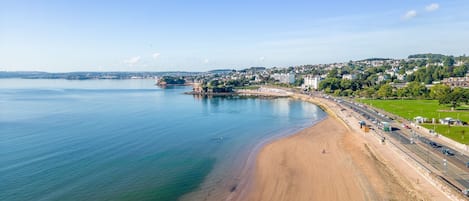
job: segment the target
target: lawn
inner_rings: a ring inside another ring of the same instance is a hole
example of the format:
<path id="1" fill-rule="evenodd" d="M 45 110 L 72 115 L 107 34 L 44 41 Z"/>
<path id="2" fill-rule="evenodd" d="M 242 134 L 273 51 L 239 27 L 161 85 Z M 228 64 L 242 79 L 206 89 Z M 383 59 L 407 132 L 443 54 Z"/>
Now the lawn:
<path id="1" fill-rule="evenodd" d="M 402 117 L 406 119 L 412 119 L 417 116 L 421 116 L 430 120 L 434 117 L 438 124 L 438 119 L 443 118 L 450 117 L 455 119 L 459 119 L 465 122 L 469 122 L 469 113 L 468 106 L 461 106 L 452 111 L 450 107 L 446 105 L 439 105 L 438 100 L 367 100 L 360 99 L 356 101 L 378 108 L 379 108 L 391 113 Z M 463 144 L 469 144 L 469 127 L 461 126 L 454 126 L 448 127 L 447 125 L 435 124 L 423 124 L 423 126 L 429 129 L 435 129 L 437 133 L 445 136 Z M 463 129 L 465 133 L 463 138 L 462 133 Z"/>
<path id="2" fill-rule="evenodd" d="M 448 127 L 447 125 L 443 125 L 439 124 L 439 125 L 426 124 L 422 124 L 422 126 L 432 130 L 435 129 L 437 133 L 438 133 L 454 140 L 461 143 L 465 144 L 469 144 L 469 127 L 463 126 L 452 126 Z"/>
<path id="3" fill-rule="evenodd" d="M 469 111 L 466 106 L 457 107 L 453 112 L 450 107 L 446 105 L 439 105 L 437 100 L 367 100 L 360 99 L 358 101 L 374 107 L 376 107 L 405 118 L 406 119 L 413 119 L 414 117 L 421 116 L 426 118 L 430 120 L 434 117 L 438 123 L 438 119 L 443 118 L 450 117 L 456 119 L 461 119 L 462 121 L 469 122 Z"/>

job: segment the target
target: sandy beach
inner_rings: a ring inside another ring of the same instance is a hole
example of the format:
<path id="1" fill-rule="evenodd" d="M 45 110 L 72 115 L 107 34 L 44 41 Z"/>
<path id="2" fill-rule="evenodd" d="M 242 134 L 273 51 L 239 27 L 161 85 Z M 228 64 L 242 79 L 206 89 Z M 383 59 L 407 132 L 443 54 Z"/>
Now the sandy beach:
<path id="1" fill-rule="evenodd" d="M 421 196 L 413 192 L 408 186 L 404 186 L 396 181 L 396 176 L 382 163 L 376 157 L 365 144 L 359 142 L 348 130 L 345 126 L 333 118 L 330 117 L 314 126 L 287 138 L 276 141 L 264 147 L 259 154 L 256 165 L 254 182 L 251 190 L 243 200 L 354 200 L 424 200 Z"/>
<path id="2" fill-rule="evenodd" d="M 237 193 L 227 200 L 272 201 L 333 200 L 452 200 L 423 175 L 419 172 L 398 153 L 380 143 L 375 136 L 363 134 L 358 125 L 343 122 L 358 122 L 350 114 L 332 101 L 325 100 L 299 95 L 292 98 L 314 103 L 318 105 L 329 113 L 329 117 L 313 126 L 288 137 L 274 141 L 264 146 L 258 154 L 252 172 L 247 174 L 249 183 L 241 186 Z"/>

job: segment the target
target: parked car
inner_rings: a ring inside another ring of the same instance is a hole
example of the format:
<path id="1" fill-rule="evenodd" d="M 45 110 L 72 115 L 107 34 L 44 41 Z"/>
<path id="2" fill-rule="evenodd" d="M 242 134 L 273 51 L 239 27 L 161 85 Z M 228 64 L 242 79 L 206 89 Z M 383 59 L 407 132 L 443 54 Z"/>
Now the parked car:
<path id="1" fill-rule="evenodd" d="M 435 142 L 431 141 L 430 140 L 429 145 L 432 146 L 434 148 L 441 148 L 442 146 Z"/>
<path id="2" fill-rule="evenodd" d="M 449 156 L 453 156 L 455 154 L 449 149 L 442 149 L 442 153 Z"/>
<path id="3" fill-rule="evenodd" d="M 467 168 L 469 168 L 469 162 L 467 162 L 466 165 Z"/>

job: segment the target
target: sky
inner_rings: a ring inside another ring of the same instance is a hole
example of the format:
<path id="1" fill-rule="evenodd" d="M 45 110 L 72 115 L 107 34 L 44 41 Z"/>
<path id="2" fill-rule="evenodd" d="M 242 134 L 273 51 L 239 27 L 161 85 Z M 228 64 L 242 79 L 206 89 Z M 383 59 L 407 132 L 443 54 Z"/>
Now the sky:
<path id="1" fill-rule="evenodd" d="M 46 0 L 0 0 L 0 71 L 38 71 L 59 72 L 82 71 L 203 71 L 222 68 L 241 69 L 253 66 L 284 67 L 299 65 L 341 62 L 377 57 L 394 58 L 406 58 L 409 54 L 424 53 L 439 53 L 458 56 L 469 53 L 469 1 L 465 0 L 398 0 L 378 1 L 374 0 L 284 1 L 271 0 L 267 1 L 245 0 L 230 1 L 200 0 L 132 1 L 82 0 L 78 1 Z"/>

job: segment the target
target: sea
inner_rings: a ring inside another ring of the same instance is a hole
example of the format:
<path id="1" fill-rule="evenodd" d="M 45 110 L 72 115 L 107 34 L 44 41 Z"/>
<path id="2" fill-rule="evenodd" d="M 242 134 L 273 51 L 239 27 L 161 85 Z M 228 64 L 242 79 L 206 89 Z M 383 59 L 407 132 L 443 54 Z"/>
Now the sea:
<path id="1" fill-rule="evenodd" d="M 188 86 L 182 86 L 161 88 L 154 85 L 154 80 L 137 79 L 127 80 L 73 80 L 51 79 L 0 79 L 0 201 L 70 201 L 115 200 L 161 201 L 172 200 L 201 200 L 216 196 L 221 200 L 231 191 L 235 190 L 240 171 L 246 164 L 247 158 L 255 152 L 260 143 L 290 135 L 312 125 L 325 117 L 326 113 L 314 104 L 283 98 L 203 97 L 183 94 L 193 89 Z"/>

